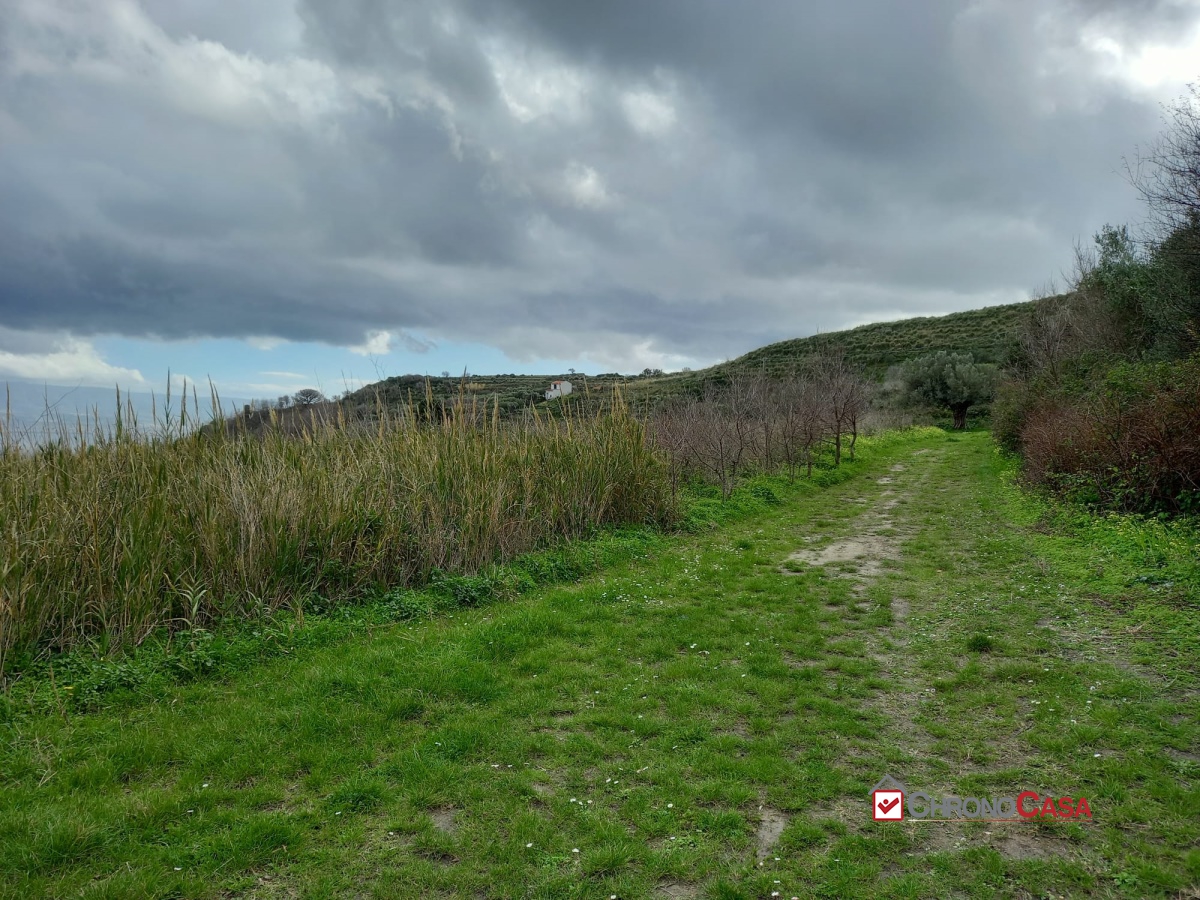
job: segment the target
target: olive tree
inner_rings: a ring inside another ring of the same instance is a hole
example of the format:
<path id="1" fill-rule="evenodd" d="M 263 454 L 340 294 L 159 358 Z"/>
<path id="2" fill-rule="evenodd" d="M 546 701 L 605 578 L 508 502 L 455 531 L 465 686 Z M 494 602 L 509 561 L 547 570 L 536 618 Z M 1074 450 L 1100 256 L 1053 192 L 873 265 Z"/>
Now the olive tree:
<path id="1" fill-rule="evenodd" d="M 965 429 L 967 412 L 972 405 L 990 400 L 994 394 L 996 375 L 994 366 L 976 363 L 970 353 L 961 354 L 939 351 L 911 361 L 905 366 L 903 376 L 909 401 L 949 409 L 953 416 L 954 429 Z"/>

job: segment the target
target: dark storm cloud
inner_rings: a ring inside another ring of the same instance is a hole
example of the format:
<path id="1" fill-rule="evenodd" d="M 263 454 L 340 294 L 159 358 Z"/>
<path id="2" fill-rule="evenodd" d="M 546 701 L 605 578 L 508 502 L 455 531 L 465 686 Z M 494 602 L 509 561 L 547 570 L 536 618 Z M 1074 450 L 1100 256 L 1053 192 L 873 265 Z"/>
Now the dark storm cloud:
<path id="1" fill-rule="evenodd" d="M 104 0 L 82 6 L 59 0 L 10 0 L 0 23 L 0 328 L 17 331 L 181 336 L 269 336 L 352 345 L 377 329 L 491 343 L 520 358 L 566 354 L 604 359 L 705 360 L 736 354 L 762 342 L 885 316 L 929 314 L 1012 300 L 1056 274 L 1076 237 L 1138 215 L 1132 192 L 1116 173 L 1122 156 L 1157 131 L 1160 96 L 1116 77 L 1099 39 L 1128 48 L 1185 38 L 1200 22 L 1195 3 L 996 0 L 902 4 L 865 0 L 838 4 L 518 0 L 301 0 L 215 6 L 195 0 Z"/>
<path id="2" fill-rule="evenodd" d="M 720 102 L 722 114 L 757 131 L 815 133 L 862 155 L 894 150 L 897 145 L 924 141 L 952 109 L 954 73 L 946 60 L 949 27 L 958 4 L 933 0 L 919 5 L 858 2 L 831 4 L 765 3 L 733 4 L 717 0 L 646 3 L 630 0 L 599 4 L 563 4 L 548 0 L 478 3 L 478 13 L 493 22 L 518 23 L 555 45 L 567 56 L 601 61 L 626 77 L 643 77 L 664 65 L 686 74 L 687 80 Z"/>

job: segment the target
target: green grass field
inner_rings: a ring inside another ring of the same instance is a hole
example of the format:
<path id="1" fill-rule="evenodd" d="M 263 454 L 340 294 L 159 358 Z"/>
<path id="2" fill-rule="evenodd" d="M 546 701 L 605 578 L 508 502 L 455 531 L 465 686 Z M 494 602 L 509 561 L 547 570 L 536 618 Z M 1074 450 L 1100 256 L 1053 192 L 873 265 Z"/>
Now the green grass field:
<path id="1" fill-rule="evenodd" d="M 1200 883 L 1200 707 L 1197 702 L 1200 574 L 1195 530 L 1124 518 L 1094 519 L 1023 497 L 987 435 L 924 431 L 875 439 L 830 487 L 760 479 L 755 512 L 703 529 L 710 501 L 693 509 L 695 532 L 634 541 L 581 581 L 529 589 L 510 599 L 396 622 L 380 618 L 263 661 L 113 699 L 93 712 L 42 704 L 8 718 L 0 751 L 0 897 L 452 897 L 625 898 L 1195 896 Z M 1025 791 L 1089 798 L 1089 823 L 872 823 L 867 791 L 885 772 L 929 794 L 1007 795 Z"/>

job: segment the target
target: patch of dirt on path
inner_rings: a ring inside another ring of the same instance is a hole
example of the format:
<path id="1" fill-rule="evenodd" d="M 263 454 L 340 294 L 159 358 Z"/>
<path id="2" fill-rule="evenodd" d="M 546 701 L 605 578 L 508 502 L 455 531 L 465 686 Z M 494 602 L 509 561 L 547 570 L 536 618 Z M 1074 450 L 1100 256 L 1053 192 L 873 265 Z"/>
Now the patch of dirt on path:
<path id="1" fill-rule="evenodd" d="M 900 486 L 897 482 L 908 469 L 905 465 L 895 464 L 890 469 L 897 477 L 884 476 L 876 483 L 890 485 L 873 501 L 866 498 L 847 498 L 846 502 L 869 505 L 854 521 L 851 528 L 856 536 L 838 540 L 817 549 L 800 549 L 791 553 L 780 570 L 785 574 L 796 574 L 801 566 L 823 566 L 857 562 L 857 571 L 842 573 L 840 577 L 853 579 L 865 586 L 865 582 L 882 574 L 886 562 L 900 559 L 900 541 L 907 536 L 907 530 L 897 528 L 891 514 L 906 494 L 898 494 L 891 485 Z M 922 471 L 914 488 L 928 479 L 927 467 L 922 467 Z"/>
<path id="2" fill-rule="evenodd" d="M 695 885 L 678 882 L 669 881 L 660 882 L 656 889 L 656 896 L 678 900 L 689 900 L 699 896 L 699 890 Z"/>
<path id="3" fill-rule="evenodd" d="M 436 829 L 444 833 L 452 834 L 457 831 L 453 809 L 448 807 L 440 807 L 430 811 L 429 814 Z"/>
<path id="4" fill-rule="evenodd" d="M 756 833 L 757 851 L 757 860 L 762 863 L 772 852 L 788 823 L 788 817 L 782 812 L 771 807 L 760 807 L 760 822 Z"/>
<path id="5" fill-rule="evenodd" d="M 780 571 L 795 575 L 798 564 L 817 566 L 857 563 L 857 571 L 839 575 L 856 581 L 854 593 L 863 594 L 872 580 L 884 572 L 886 563 L 901 559 L 900 543 L 914 531 L 907 523 L 894 521 L 893 512 L 902 501 L 928 481 L 931 464 L 941 456 L 921 450 L 920 465 L 895 464 L 890 469 L 891 475 L 877 480 L 886 487 L 870 500 L 857 500 L 870 505 L 850 525 L 855 536 L 833 542 L 821 548 L 796 550 L 791 554 Z M 902 647 L 906 642 L 904 623 L 910 612 L 908 601 L 894 597 L 891 605 L 894 625 L 875 634 L 864 634 L 868 647 L 868 655 L 878 663 L 882 674 L 896 685 L 896 690 L 867 703 L 868 707 L 887 714 L 890 722 L 888 741 L 916 760 L 924 756 L 929 746 L 928 735 L 914 722 L 925 699 L 919 679 L 903 673 L 912 669 L 903 659 Z M 834 820 L 857 832 L 869 823 L 868 797 L 840 798 L 805 811 L 804 815 L 811 820 Z M 867 611 L 870 607 L 861 603 L 853 605 L 857 611 Z M 845 607 L 826 606 L 831 612 Z"/>
<path id="6" fill-rule="evenodd" d="M 865 572 L 861 574 L 878 574 L 880 559 L 895 557 L 895 549 L 892 542 L 881 536 L 875 535 L 865 535 L 861 537 L 838 541 L 819 550 L 798 550 L 789 555 L 789 560 L 820 566 L 832 563 L 855 561 L 866 558 L 865 568 L 873 569 L 870 573 Z"/>

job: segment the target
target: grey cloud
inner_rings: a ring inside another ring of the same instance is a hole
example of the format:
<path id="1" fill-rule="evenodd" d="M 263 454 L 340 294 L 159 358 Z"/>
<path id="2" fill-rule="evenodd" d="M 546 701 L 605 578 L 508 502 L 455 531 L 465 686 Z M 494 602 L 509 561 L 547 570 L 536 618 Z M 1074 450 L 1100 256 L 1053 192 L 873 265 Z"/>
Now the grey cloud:
<path id="1" fill-rule="evenodd" d="M 141 4 L 153 20 L 169 35 L 178 40 L 192 38 L 217 42 L 238 52 L 276 55 L 289 52 L 300 29 L 291 14 L 294 0 L 255 0 L 251 3 L 217 4 L 207 0 L 141 0 Z"/>
<path id="2" fill-rule="evenodd" d="M 299 0 L 297 10 L 313 49 L 325 53 L 339 64 L 358 69 L 423 73 L 457 99 L 485 105 L 496 100 L 496 86 L 493 73 L 472 34 L 456 34 L 439 23 L 435 4 L 382 3 L 376 2 L 330 3 L 317 0 Z"/>
<path id="3" fill-rule="evenodd" d="M 27 354 L 44 354 L 54 352 L 59 349 L 62 337 L 49 334 L 19 330 L 0 326 L 0 353 Z"/>
<path id="4" fill-rule="evenodd" d="M 0 328 L 173 337 L 261 335 L 355 345 L 373 330 L 445 340 L 481 340 L 520 356 L 648 344 L 655 353 L 702 361 L 734 354 L 760 343 L 879 316 L 929 314 L 1013 299 L 1057 273 L 1076 237 L 1139 214 L 1133 194 L 1116 173 L 1121 158 L 1158 129 L 1157 100 L 1102 76 L 1082 41 L 1083 28 L 1101 27 L 1134 41 L 1167 40 L 1200 23 L 1194 4 L 995 0 L 900 5 L 874 0 L 829 5 L 711 0 L 577 4 L 546 0 L 447 0 L 417 4 L 371 0 L 310 0 L 216 7 L 191 0 L 153 0 L 142 5 L 171 42 L 154 52 L 183 54 L 174 72 L 202 64 L 187 55 L 191 36 L 224 45 L 257 74 L 223 94 L 111 74 L 147 63 L 85 16 L 54 33 L 27 23 L 35 0 L 14 0 L 16 15 L 0 23 Z M 628 115 L 631 91 L 658 96 L 661 129 Z M 39 69 L 16 71 L 16 45 L 51 62 Z M 79 67 L 90 53 L 105 66 Z"/>

